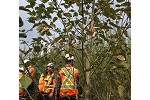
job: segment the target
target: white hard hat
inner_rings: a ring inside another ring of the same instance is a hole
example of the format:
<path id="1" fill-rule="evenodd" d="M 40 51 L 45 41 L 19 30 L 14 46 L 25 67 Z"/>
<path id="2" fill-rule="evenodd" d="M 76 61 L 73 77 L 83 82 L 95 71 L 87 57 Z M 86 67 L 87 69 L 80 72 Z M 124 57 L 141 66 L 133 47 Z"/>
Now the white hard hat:
<path id="1" fill-rule="evenodd" d="M 24 62 L 25 63 L 29 62 L 31 60 L 25 59 Z"/>
<path id="2" fill-rule="evenodd" d="M 48 63 L 47 67 L 48 66 L 54 66 L 54 64 L 52 63 Z"/>
<path id="3" fill-rule="evenodd" d="M 70 54 L 66 54 L 65 56 L 66 60 L 74 60 L 74 56 Z"/>
<path id="4" fill-rule="evenodd" d="M 24 71 L 24 67 L 22 66 L 20 67 L 19 68 L 20 71 Z"/>

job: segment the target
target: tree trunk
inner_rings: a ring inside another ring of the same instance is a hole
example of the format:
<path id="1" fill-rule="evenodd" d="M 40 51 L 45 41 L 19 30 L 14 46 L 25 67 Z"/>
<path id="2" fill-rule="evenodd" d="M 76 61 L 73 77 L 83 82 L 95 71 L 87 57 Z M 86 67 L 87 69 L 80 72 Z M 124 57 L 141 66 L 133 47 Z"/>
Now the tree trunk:
<path id="1" fill-rule="evenodd" d="M 85 100 L 89 100 L 90 91 L 91 81 L 90 76 L 91 72 L 89 69 L 86 73 L 85 71 L 86 76 L 85 74 L 86 78 L 85 92 Z M 85 68 L 88 69 L 92 68 L 91 67 L 90 60 L 91 62 L 91 54 L 90 50 L 91 52 L 90 48 L 90 44 L 89 47 L 86 51 L 86 56 L 87 54 L 86 60 L 86 64 Z"/>

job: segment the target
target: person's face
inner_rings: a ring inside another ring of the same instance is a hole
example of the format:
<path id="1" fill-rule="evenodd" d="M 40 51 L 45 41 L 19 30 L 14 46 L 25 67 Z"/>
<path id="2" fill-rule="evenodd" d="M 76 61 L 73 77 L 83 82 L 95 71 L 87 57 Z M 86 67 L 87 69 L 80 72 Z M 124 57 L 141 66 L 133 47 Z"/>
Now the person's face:
<path id="1" fill-rule="evenodd" d="M 73 60 L 71 60 L 70 63 L 73 67 Z"/>
<path id="2" fill-rule="evenodd" d="M 53 70 L 51 68 L 51 66 L 47 66 L 47 70 L 49 71 Z"/>

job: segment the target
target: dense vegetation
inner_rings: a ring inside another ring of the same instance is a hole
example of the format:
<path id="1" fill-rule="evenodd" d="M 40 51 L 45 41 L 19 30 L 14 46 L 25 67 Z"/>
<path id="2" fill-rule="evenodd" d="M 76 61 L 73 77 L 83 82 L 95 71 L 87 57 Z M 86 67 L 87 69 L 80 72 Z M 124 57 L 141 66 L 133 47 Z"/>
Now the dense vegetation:
<path id="1" fill-rule="evenodd" d="M 34 62 L 34 66 L 36 70 L 36 74 L 33 79 L 37 82 L 41 73 L 43 72 L 44 68 L 49 62 L 53 62 L 55 65 L 54 71 L 57 73 L 60 68 L 65 65 L 64 59 L 63 58 L 66 53 L 71 53 L 75 55 L 75 62 L 74 66 L 79 69 L 80 74 L 80 78 L 81 84 L 83 88 L 83 94 L 84 100 L 130 100 L 131 98 L 131 43 L 130 45 L 131 35 L 130 31 L 131 25 L 131 5 L 130 0 L 67 0 L 26 0 L 28 3 L 28 5 L 20 6 L 19 9 L 26 12 L 30 16 L 26 20 L 33 25 L 30 29 L 23 29 L 24 23 L 21 17 L 19 17 L 19 36 L 20 44 L 25 46 L 25 48 L 20 48 L 20 64 L 23 64 L 23 60 L 27 58 Z M 26 38 L 32 30 L 37 30 L 39 35 L 35 38 L 33 38 L 31 43 L 27 42 Z M 22 82 L 26 82 L 25 78 Z"/>

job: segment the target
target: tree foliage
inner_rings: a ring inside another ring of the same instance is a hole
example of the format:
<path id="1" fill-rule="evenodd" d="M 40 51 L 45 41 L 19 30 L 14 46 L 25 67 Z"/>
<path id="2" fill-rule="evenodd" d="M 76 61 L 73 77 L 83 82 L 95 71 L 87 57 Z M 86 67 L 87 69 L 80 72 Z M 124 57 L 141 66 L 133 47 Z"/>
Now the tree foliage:
<path id="1" fill-rule="evenodd" d="M 28 22 L 33 24 L 32 28 L 28 30 L 20 30 L 19 38 L 27 38 L 26 34 L 33 29 L 37 30 L 39 35 L 37 38 L 32 38 L 32 43 L 28 43 L 24 40 L 20 40 L 22 45 L 23 43 L 27 49 L 25 50 L 20 49 L 20 53 L 22 59 L 28 58 L 35 62 L 38 70 L 37 74 L 41 74 L 43 69 L 44 71 L 44 66 L 51 61 L 56 64 L 55 70 L 58 71 L 61 67 L 65 65 L 63 57 L 65 53 L 71 53 L 75 55 L 75 67 L 79 69 L 80 74 L 81 78 L 81 82 L 83 89 L 83 97 L 87 100 L 118 100 L 131 99 L 131 85 L 130 87 L 131 79 L 131 46 L 130 42 L 131 14 L 131 5 L 130 0 L 73 0 L 27 0 L 28 4 L 24 6 L 20 6 L 19 9 L 26 12 L 30 16 L 27 19 Z M 19 26 L 21 29 L 24 23 L 19 16 Z M 90 91 L 90 93 L 87 92 Z"/>

